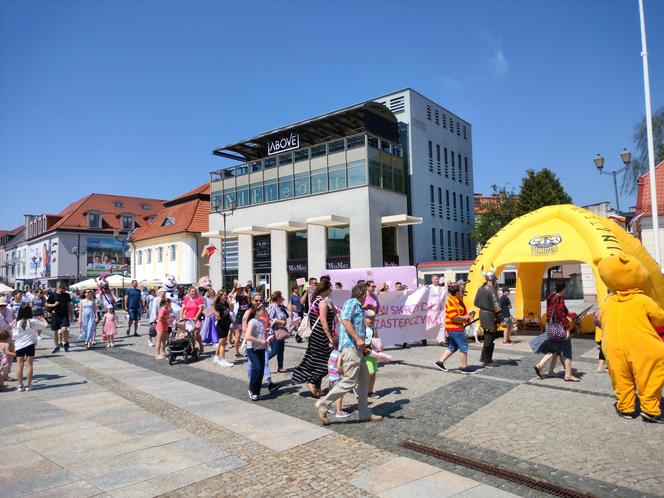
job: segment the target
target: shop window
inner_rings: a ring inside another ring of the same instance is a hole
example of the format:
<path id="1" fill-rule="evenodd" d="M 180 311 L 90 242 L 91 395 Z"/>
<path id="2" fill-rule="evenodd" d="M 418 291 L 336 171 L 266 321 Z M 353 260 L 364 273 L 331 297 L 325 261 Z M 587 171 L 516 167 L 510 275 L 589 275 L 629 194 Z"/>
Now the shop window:
<path id="1" fill-rule="evenodd" d="M 327 168 L 321 168 L 323 169 L 311 170 L 311 190 L 312 194 L 320 193 L 328 191 L 328 187 Z"/>
<path id="2" fill-rule="evenodd" d="M 294 197 L 306 196 L 310 195 L 310 178 L 308 172 L 304 172 L 295 174 L 294 179 Z"/>
<path id="3" fill-rule="evenodd" d="M 263 186 L 264 202 L 272 202 L 278 200 L 278 194 L 277 179 L 271 179 L 269 180 L 265 180 Z"/>
<path id="4" fill-rule="evenodd" d="M 381 233 L 382 245 L 383 266 L 399 266 L 399 259 L 397 249 L 397 234 L 396 227 L 382 227 Z"/>
<path id="5" fill-rule="evenodd" d="M 250 184 L 251 201 L 250 199 L 251 204 L 259 204 L 263 203 L 263 186 L 261 182 L 255 183 Z"/>
<path id="6" fill-rule="evenodd" d="M 287 237 L 287 242 L 288 260 L 307 260 L 308 255 L 307 250 L 307 231 L 297 231 L 295 232 L 288 232 Z"/>
<path id="7" fill-rule="evenodd" d="M 367 181 L 366 169 L 366 165 L 364 160 L 357 160 L 357 161 L 348 162 L 347 169 L 348 187 L 360 186 L 361 185 L 366 185 Z"/>
<path id="8" fill-rule="evenodd" d="M 346 164 L 337 164 L 329 167 L 329 191 L 344 189 L 346 188 Z"/>
<path id="9" fill-rule="evenodd" d="M 327 254 L 328 258 L 337 258 L 350 257 L 350 231 L 349 227 L 329 227 L 327 230 Z"/>
<path id="10" fill-rule="evenodd" d="M 279 178 L 279 199 L 288 199 L 293 197 L 293 179 L 291 175 Z"/>

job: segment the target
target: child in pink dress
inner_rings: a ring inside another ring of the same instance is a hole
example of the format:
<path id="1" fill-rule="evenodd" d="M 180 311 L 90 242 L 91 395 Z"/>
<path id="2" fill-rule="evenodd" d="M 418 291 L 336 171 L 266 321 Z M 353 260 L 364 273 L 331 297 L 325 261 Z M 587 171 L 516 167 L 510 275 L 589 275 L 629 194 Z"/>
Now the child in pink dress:
<path id="1" fill-rule="evenodd" d="M 107 348 L 111 348 L 114 347 L 114 338 L 116 334 L 116 316 L 112 305 L 107 305 L 106 312 L 103 318 L 103 333 L 107 340 Z"/>

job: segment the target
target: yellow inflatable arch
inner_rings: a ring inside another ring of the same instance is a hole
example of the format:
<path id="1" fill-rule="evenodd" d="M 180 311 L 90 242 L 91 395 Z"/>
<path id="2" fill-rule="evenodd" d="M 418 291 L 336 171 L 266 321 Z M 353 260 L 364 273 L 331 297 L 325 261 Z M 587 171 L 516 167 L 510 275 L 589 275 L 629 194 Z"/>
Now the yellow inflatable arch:
<path id="1" fill-rule="evenodd" d="M 486 281 L 481 273 L 494 268 L 499 275 L 507 264 L 517 264 L 517 274 L 515 304 L 515 315 L 518 320 L 530 315 L 540 316 L 542 277 L 548 267 L 564 263 L 577 262 L 590 264 L 593 270 L 598 302 L 602 303 L 608 292 L 600 278 L 595 262 L 611 255 L 623 252 L 636 257 L 648 270 L 650 275 L 644 291 L 664 308 L 664 279 L 658 265 L 638 240 L 614 222 L 575 205 L 555 205 L 542 208 L 515 219 L 502 229 L 484 245 L 469 272 L 465 295 L 469 309 L 473 308 L 473 301 L 478 288 Z"/>

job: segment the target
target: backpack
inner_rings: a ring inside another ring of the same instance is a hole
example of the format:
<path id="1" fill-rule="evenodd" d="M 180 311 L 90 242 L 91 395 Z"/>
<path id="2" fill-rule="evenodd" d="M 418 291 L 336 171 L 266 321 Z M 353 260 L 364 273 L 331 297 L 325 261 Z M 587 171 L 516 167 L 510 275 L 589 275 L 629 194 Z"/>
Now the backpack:
<path id="1" fill-rule="evenodd" d="M 320 320 L 320 313 L 318 316 L 312 327 L 310 324 L 310 320 L 309 313 L 306 313 L 303 317 L 299 325 L 297 335 L 302 339 L 308 339 L 311 335 L 313 330 L 316 326 Z M 313 304 L 312 309 L 313 311 Z"/>

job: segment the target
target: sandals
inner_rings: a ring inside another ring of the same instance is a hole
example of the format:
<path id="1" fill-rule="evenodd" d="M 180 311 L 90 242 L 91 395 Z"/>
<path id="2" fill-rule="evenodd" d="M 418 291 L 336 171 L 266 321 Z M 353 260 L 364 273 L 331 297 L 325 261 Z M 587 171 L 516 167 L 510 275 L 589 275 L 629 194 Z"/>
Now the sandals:
<path id="1" fill-rule="evenodd" d="M 350 413 L 347 412 L 342 410 L 343 411 L 337 412 L 335 413 L 336 418 L 346 418 L 350 417 Z"/>
<path id="2" fill-rule="evenodd" d="M 308 389 L 312 396 L 313 397 L 317 399 L 320 398 L 321 394 L 321 392 L 312 384 L 306 384 L 307 389 Z"/>
<path id="3" fill-rule="evenodd" d="M 536 365 L 533 367 L 538 377 L 543 380 L 544 378 L 543 374 L 542 373 L 540 368 Z"/>
<path id="4" fill-rule="evenodd" d="M 581 382 L 581 379 L 580 379 L 576 377 L 573 377 L 569 378 L 564 378 L 564 381 L 569 382 Z"/>

